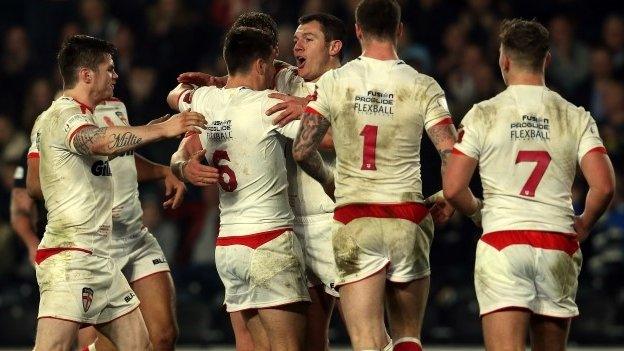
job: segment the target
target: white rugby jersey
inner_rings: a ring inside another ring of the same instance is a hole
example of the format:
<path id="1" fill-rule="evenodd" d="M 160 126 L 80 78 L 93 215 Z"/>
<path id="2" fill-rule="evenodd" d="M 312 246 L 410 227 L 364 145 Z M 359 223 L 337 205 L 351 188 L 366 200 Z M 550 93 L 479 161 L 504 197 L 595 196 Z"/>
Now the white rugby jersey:
<path id="1" fill-rule="evenodd" d="M 434 79 L 418 72 L 400 60 L 381 60 L 360 56 L 342 67 L 325 73 L 317 83 L 317 100 L 309 103 L 308 108 L 322 115 L 330 121 L 333 132 L 334 146 L 337 154 L 336 177 L 336 194 L 337 206 L 356 203 L 398 203 L 423 201 L 420 167 L 420 146 L 423 128 L 427 129 L 439 123 L 451 123 L 444 92 Z"/>
<path id="2" fill-rule="evenodd" d="M 292 139 L 298 131 L 299 121 L 292 122 L 282 128 L 272 124 L 272 116 L 267 116 L 265 112 L 272 106 L 281 101 L 267 97 L 271 90 L 257 91 L 242 87 L 227 89 L 212 87 L 201 87 L 194 91 L 187 92 L 182 95 L 179 104 L 179 109 L 183 111 L 189 108 L 204 115 L 209 125 L 199 136 L 202 145 L 206 150 L 206 158 L 210 164 L 219 169 L 221 177 L 219 183 L 221 219 L 219 237 L 247 235 L 275 229 L 292 227 L 293 215 L 288 202 L 287 183 L 283 144 L 279 138 L 280 134 Z"/>
<path id="3" fill-rule="evenodd" d="M 49 108 L 43 112 L 36 124 L 39 133 L 35 138 L 36 144 L 31 150 L 30 155 L 34 156 L 38 149 L 40 157 L 39 176 L 48 216 L 47 226 L 39 248 L 78 248 L 90 251 L 96 255 L 107 256 L 112 224 L 111 216 L 113 191 L 111 173 L 107 158 L 103 156 L 88 156 L 78 154 L 73 144 L 73 137 L 78 130 L 86 126 L 96 125 L 89 107 L 69 97 L 63 96 L 53 102 Z"/>
<path id="4" fill-rule="evenodd" d="M 142 218 L 143 213 L 139 197 L 136 165 L 134 155 L 134 151 L 129 151 L 124 154 L 116 157 L 109 161 L 110 168 L 113 175 L 113 206 L 112 210 L 113 230 L 113 239 L 118 239 L 127 234 L 134 234 L 140 231 L 143 227 Z M 116 99 L 109 99 L 96 106 L 93 118 L 98 127 L 125 126 L 130 126 L 128 118 L 128 114 L 124 103 Z"/>
<path id="5" fill-rule="evenodd" d="M 294 160 L 292 156 L 292 143 L 287 143 L 285 152 L 288 182 L 288 191 L 290 204 L 296 217 L 315 215 L 326 213 L 332 213 L 334 208 L 334 203 L 324 191 L 320 183 L 303 171 Z M 293 96 L 302 97 L 307 97 L 312 96 L 315 92 L 315 83 L 311 82 L 305 82 L 304 79 L 297 75 L 297 67 L 289 67 L 281 70 L 276 74 L 275 88 L 280 92 Z M 325 162 L 333 165 L 335 162 L 335 153 L 320 151 Z"/>
<path id="6" fill-rule="evenodd" d="M 537 230 L 573 233 L 573 213 L 571 191 L 578 163 L 587 152 L 597 148 L 604 153 L 604 148 L 594 120 L 587 111 L 568 102 L 556 93 L 543 86 L 521 85 L 512 85 L 492 99 L 474 105 L 464 118 L 455 150 L 478 160 L 484 193 L 484 204 L 482 224 L 484 233 L 508 230 Z"/>

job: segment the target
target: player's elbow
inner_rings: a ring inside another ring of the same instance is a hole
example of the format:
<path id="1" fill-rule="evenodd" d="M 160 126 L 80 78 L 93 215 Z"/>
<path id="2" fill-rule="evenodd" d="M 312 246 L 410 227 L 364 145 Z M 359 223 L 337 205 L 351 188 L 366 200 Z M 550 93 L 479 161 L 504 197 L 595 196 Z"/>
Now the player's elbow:
<path id="1" fill-rule="evenodd" d="M 455 202 L 457 200 L 463 189 L 456 184 L 454 184 L 450 182 L 444 182 L 443 187 L 443 195 L 446 200 L 451 203 Z"/>
<path id="2" fill-rule="evenodd" d="M 167 96 L 166 101 L 169 107 L 174 110 L 178 110 L 178 106 L 177 105 L 180 93 L 177 87 L 169 92 Z"/>
<path id="3" fill-rule="evenodd" d="M 615 183 L 613 179 L 608 179 L 603 182 L 590 186 L 591 191 L 598 195 L 606 201 L 611 202 L 614 197 L 615 193 Z"/>

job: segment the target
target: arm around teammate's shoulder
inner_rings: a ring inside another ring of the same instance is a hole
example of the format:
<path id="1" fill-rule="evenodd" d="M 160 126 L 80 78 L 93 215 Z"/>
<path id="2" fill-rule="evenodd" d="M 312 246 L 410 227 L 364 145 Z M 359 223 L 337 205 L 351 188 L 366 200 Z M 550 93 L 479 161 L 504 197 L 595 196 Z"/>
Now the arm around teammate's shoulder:
<path id="1" fill-rule="evenodd" d="M 608 208 L 614 196 L 615 188 L 615 177 L 612 164 L 604 148 L 597 148 L 586 153 L 582 158 L 580 164 L 582 172 L 589 186 L 589 190 L 586 197 L 584 212 L 580 216 L 576 217 L 574 226 L 578 236 L 579 241 L 583 241 L 588 236 L 591 229 Z"/>

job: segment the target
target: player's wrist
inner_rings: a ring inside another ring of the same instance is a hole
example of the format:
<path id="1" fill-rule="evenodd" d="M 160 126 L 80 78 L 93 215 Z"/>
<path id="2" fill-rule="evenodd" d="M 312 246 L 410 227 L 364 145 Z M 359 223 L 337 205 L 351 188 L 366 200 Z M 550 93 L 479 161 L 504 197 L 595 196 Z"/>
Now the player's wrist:
<path id="1" fill-rule="evenodd" d="M 481 199 L 475 197 L 473 201 L 475 201 L 475 205 L 476 209 L 473 213 L 467 215 L 474 223 L 480 225 L 482 220 L 482 216 L 483 202 Z"/>
<path id="2" fill-rule="evenodd" d="M 184 172 L 184 168 L 185 168 L 189 161 L 187 160 L 185 161 L 180 161 L 176 162 L 171 166 L 171 170 L 174 175 L 179 179 L 184 182 L 188 182 L 188 181 L 185 176 Z"/>

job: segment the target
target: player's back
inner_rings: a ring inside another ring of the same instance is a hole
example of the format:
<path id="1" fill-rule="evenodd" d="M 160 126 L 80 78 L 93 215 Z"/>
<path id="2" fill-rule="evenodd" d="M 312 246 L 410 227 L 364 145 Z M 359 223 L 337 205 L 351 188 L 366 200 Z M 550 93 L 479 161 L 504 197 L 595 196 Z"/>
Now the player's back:
<path id="1" fill-rule="evenodd" d="M 41 115 L 36 126 L 39 130 L 37 141 L 40 158 L 39 176 L 46 207 L 48 211 L 48 223 L 40 248 L 77 247 L 92 251 L 96 254 L 107 255 L 106 250 L 110 236 L 111 227 L 112 189 L 111 173 L 106 157 L 80 155 L 74 148 L 72 144 L 73 135 L 82 127 L 94 124 L 90 112 L 78 102 L 68 97 L 61 97 L 53 102 L 50 108 Z"/>
<path id="2" fill-rule="evenodd" d="M 317 101 L 310 102 L 309 107 L 330 119 L 337 157 L 336 196 L 338 206 L 353 203 L 388 203 L 423 202 L 420 169 L 420 145 L 423 131 L 449 116 L 442 90 L 432 78 L 419 73 L 401 60 L 378 60 L 362 56 L 339 68 L 326 73 L 320 80 Z"/>
<path id="3" fill-rule="evenodd" d="M 573 217 L 571 190 L 575 175 L 577 164 L 586 153 L 594 148 L 602 146 L 595 123 L 587 111 L 568 102 L 556 93 L 543 86 L 512 85 L 494 98 L 475 105 L 462 122 L 463 129 L 456 149 L 465 154 L 478 157 L 481 177 L 484 191 L 485 205 L 483 212 L 483 223 L 484 233 L 505 230 L 537 230 L 572 233 Z"/>
<path id="4" fill-rule="evenodd" d="M 283 145 L 278 136 L 279 132 L 294 138 L 299 123 L 289 125 L 281 129 L 271 123 L 271 118 L 264 112 L 278 101 L 268 98 L 269 91 L 257 91 L 246 88 L 221 89 L 213 87 L 202 87 L 193 93 L 190 106 L 193 110 L 203 114 L 208 122 L 208 127 L 200 135 L 202 146 L 207 150 L 206 158 L 210 164 L 218 168 L 221 176 L 220 181 L 221 236 L 241 235 L 261 232 L 278 228 L 291 227 L 293 216 L 288 203 L 286 172 Z M 179 105 L 184 109 L 184 104 Z"/>

